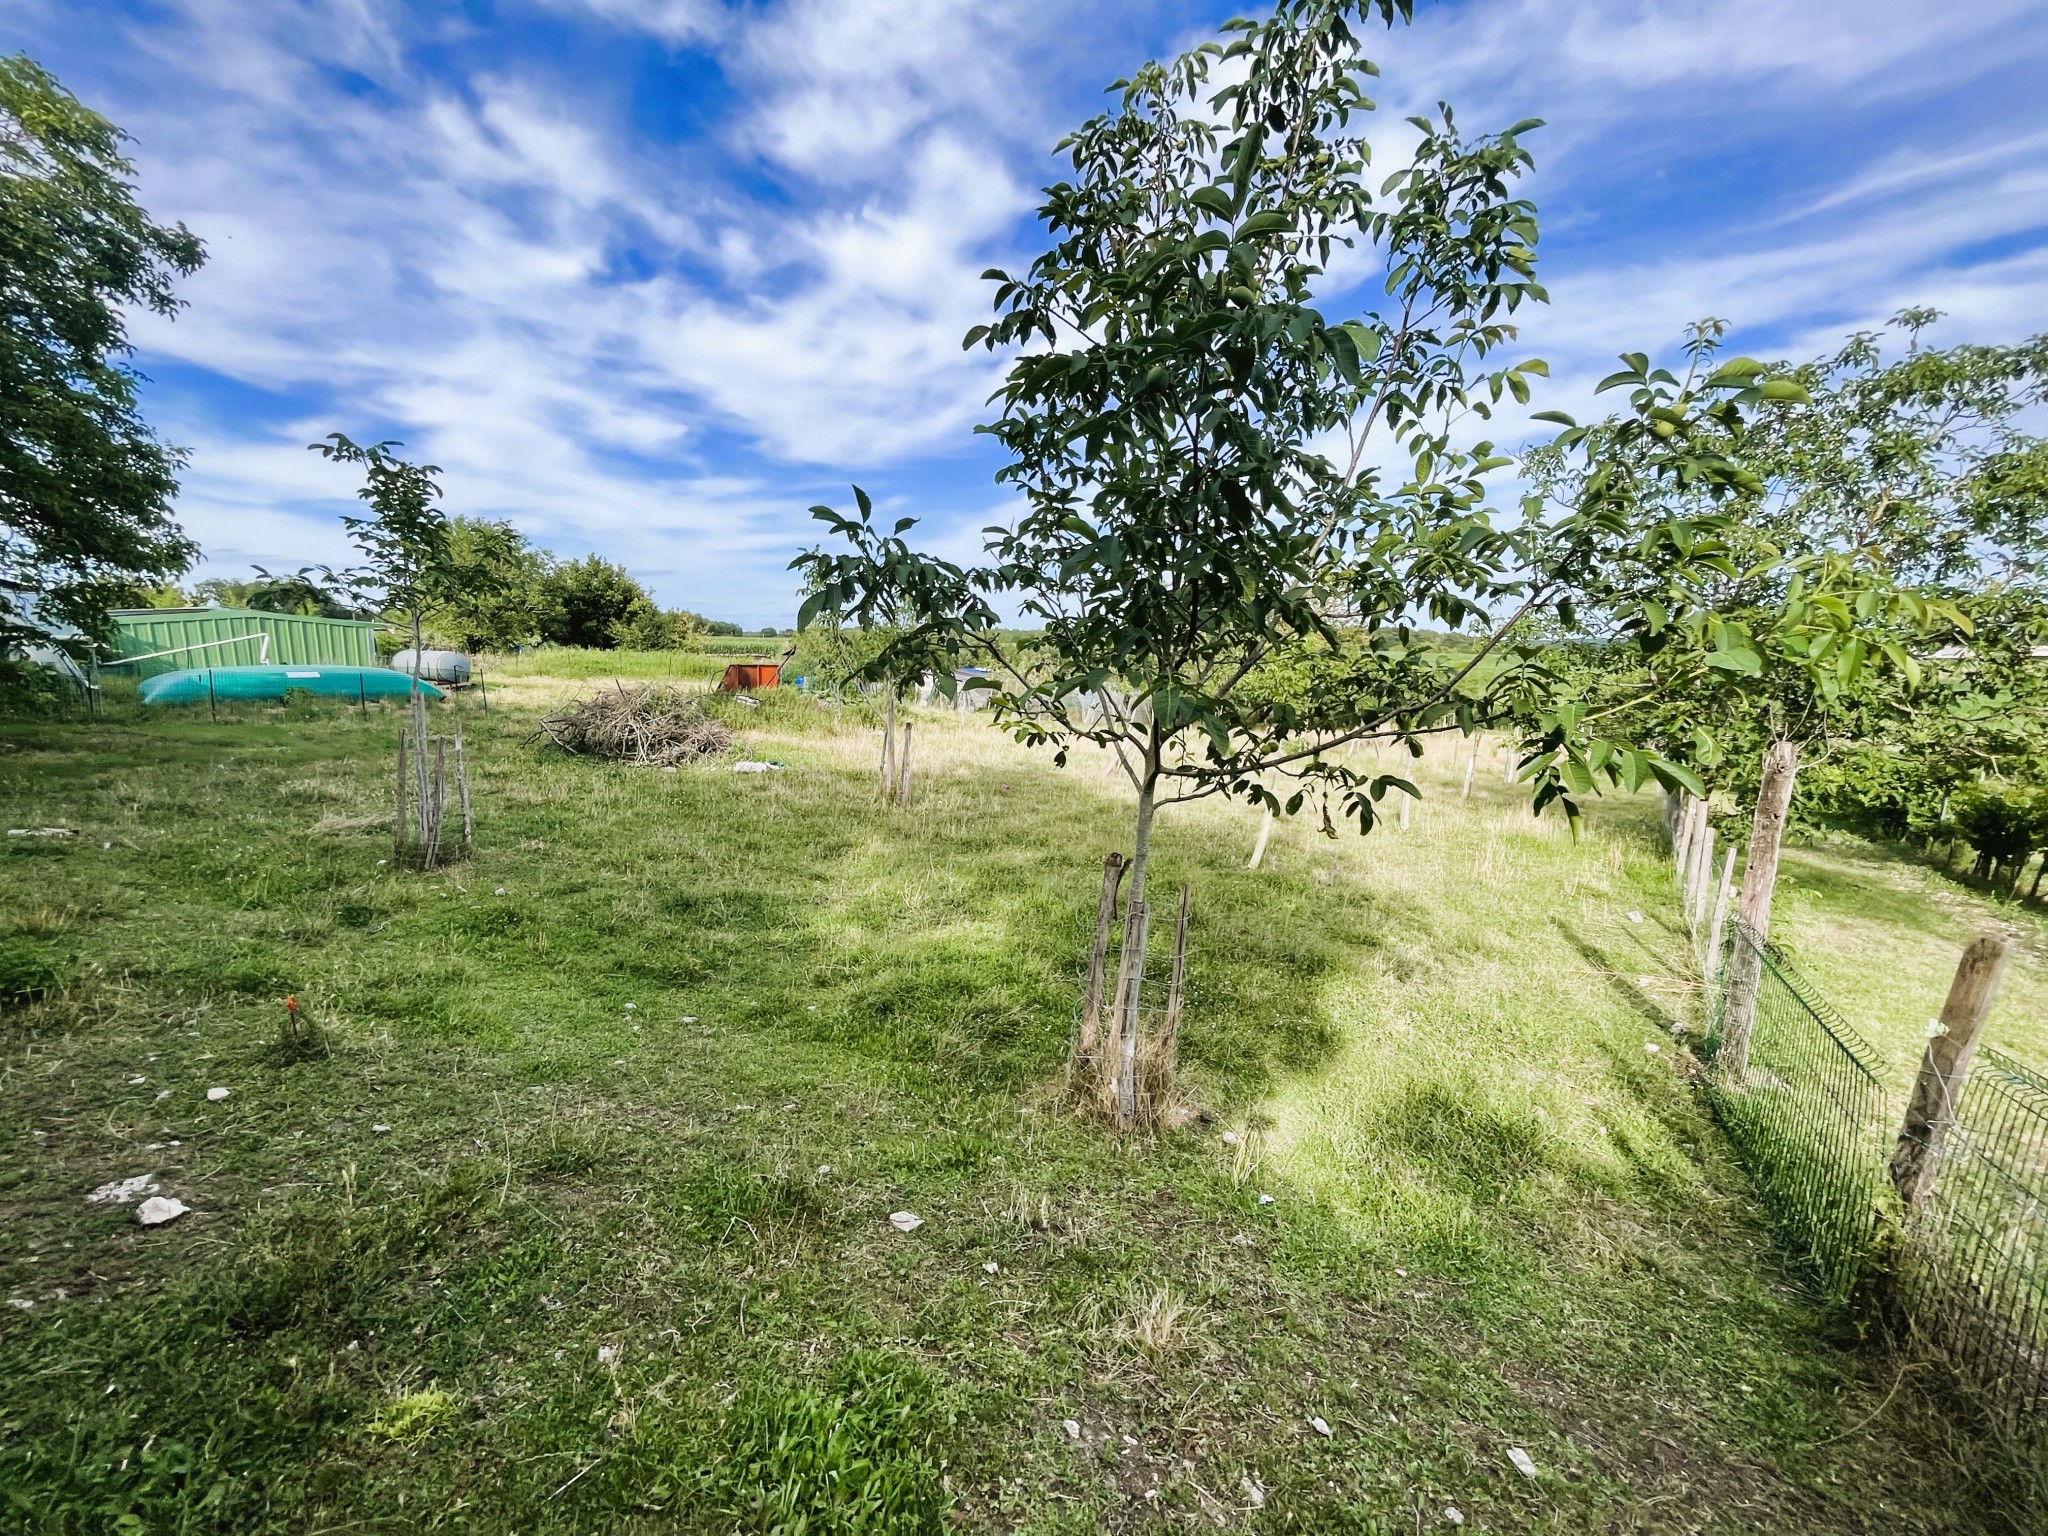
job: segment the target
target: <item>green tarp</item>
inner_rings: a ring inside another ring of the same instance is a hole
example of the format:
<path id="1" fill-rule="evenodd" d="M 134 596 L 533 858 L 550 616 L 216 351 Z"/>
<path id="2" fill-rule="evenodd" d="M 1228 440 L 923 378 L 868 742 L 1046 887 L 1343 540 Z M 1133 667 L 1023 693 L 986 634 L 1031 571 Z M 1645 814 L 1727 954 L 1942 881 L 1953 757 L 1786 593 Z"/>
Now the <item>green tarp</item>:
<path id="1" fill-rule="evenodd" d="M 144 705 L 198 704 L 216 700 L 280 700 L 293 691 L 358 699 L 406 695 L 412 685 L 411 677 L 382 667 L 310 666 L 259 666 L 188 669 L 165 673 L 142 682 L 139 696 Z M 417 687 L 428 699 L 442 699 L 442 690 L 422 681 Z"/>

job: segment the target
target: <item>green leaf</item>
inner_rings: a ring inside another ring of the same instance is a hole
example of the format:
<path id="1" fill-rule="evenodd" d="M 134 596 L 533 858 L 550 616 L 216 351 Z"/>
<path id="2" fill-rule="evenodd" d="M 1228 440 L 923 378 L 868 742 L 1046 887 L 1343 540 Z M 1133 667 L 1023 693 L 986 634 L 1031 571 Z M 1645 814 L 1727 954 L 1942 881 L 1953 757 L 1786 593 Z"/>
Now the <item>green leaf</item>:
<path id="1" fill-rule="evenodd" d="M 1284 213 L 1273 211 L 1266 211 L 1254 215 L 1238 226 L 1235 232 L 1235 238 L 1241 240 L 1278 232 L 1290 230 L 1294 227 L 1294 220 Z"/>

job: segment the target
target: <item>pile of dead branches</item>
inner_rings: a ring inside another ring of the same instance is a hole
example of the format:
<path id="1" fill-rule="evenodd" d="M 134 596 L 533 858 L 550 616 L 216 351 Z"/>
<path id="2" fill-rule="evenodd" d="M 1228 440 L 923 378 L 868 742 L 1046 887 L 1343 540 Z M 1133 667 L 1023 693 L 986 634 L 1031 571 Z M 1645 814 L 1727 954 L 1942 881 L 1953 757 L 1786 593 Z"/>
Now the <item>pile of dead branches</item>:
<path id="1" fill-rule="evenodd" d="M 645 765 L 667 767 L 722 755 L 730 748 L 730 730 L 705 714 L 696 698 L 672 687 L 648 685 L 632 688 L 618 685 L 578 700 L 543 719 L 532 740 L 545 736 L 565 752 Z"/>

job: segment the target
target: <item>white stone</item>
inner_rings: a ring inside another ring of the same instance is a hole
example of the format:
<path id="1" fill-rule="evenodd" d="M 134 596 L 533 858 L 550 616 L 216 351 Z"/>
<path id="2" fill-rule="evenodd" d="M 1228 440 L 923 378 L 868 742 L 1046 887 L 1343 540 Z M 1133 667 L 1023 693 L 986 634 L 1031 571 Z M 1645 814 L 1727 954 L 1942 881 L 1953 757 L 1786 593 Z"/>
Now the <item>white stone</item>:
<path id="1" fill-rule="evenodd" d="M 371 1127 L 373 1134 L 379 1135 L 388 1134 L 391 1128 L 388 1124 L 374 1123 Z"/>
<path id="2" fill-rule="evenodd" d="M 1311 1417 L 1310 1425 L 1321 1437 L 1330 1438 L 1333 1432 L 1328 1423 L 1320 1416 Z"/>
<path id="3" fill-rule="evenodd" d="M 995 1261 L 988 1261 L 983 1266 L 984 1272 L 991 1275 L 997 1274 L 1000 1269 L 1000 1265 Z"/>
<path id="4" fill-rule="evenodd" d="M 89 1204 L 104 1204 L 108 1203 L 127 1204 L 139 1197 L 153 1193 L 158 1187 L 154 1174 L 140 1174 L 124 1180 L 111 1181 L 91 1191 L 85 1198 Z"/>
<path id="5" fill-rule="evenodd" d="M 1465 1522 L 1465 1517 L 1462 1511 L 1455 1505 L 1447 1505 L 1444 1510 L 1444 1519 L 1453 1526 L 1462 1526 Z"/>
<path id="6" fill-rule="evenodd" d="M 1526 1478 L 1533 1481 L 1537 1476 L 1537 1468 L 1529 1453 L 1521 1446 L 1510 1446 L 1506 1453 L 1508 1458 L 1515 1468 Z"/>
<path id="7" fill-rule="evenodd" d="M 909 1211 L 905 1210 L 892 1213 L 888 1219 L 892 1227 L 900 1233 L 911 1233 L 924 1224 L 922 1218 Z"/>
<path id="8" fill-rule="evenodd" d="M 1643 914 L 1636 910 L 1632 910 L 1627 913 L 1627 918 L 1631 923 L 1641 924 L 1644 920 Z M 1458 1520 L 1452 1523 L 1462 1523 L 1462 1515 Z M 1451 1511 L 1447 1511 L 1447 1517 Z"/>
<path id="9" fill-rule="evenodd" d="M 1081 1437 L 1081 1425 L 1075 1420 L 1066 1418 L 1063 1422 L 1063 1428 L 1070 1441 L 1078 1442 Z"/>
<path id="10" fill-rule="evenodd" d="M 230 1089 L 218 1086 L 207 1089 L 206 1096 L 208 1102 L 216 1103 L 226 1100 L 230 1095 Z"/>
<path id="11" fill-rule="evenodd" d="M 158 1196 L 146 1200 L 138 1207 L 137 1218 L 142 1226 L 155 1226 L 165 1224 L 175 1220 L 188 1212 L 189 1208 L 181 1200 Z"/>
<path id="12" fill-rule="evenodd" d="M 1272 1204 L 1276 1202 L 1276 1197 L 1269 1194 L 1262 1194 L 1258 1195 L 1258 1204 L 1263 1206 Z"/>
<path id="13" fill-rule="evenodd" d="M 1225 1131 L 1222 1135 L 1221 1139 L 1224 1145 L 1233 1146 L 1238 1145 L 1240 1138 L 1237 1132 L 1231 1131 Z"/>

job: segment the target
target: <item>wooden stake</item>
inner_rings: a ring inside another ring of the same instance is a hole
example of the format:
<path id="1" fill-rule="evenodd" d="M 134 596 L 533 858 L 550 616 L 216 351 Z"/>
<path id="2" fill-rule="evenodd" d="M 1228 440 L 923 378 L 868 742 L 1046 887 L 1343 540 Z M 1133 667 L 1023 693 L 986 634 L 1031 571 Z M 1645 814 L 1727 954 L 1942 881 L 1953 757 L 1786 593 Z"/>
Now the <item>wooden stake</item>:
<path id="1" fill-rule="evenodd" d="M 394 834 L 393 853 L 395 862 L 403 857 L 406 837 L 408 817 L 408 795 L 407 791 L 410 769 L 407 725 L 400 723 L 397 741 L 397 767 L 395 787 Z"/>
<path id="2" fill-rule="evenodd" d="M 1963 953 L 1939 1020 L 1943 1031 L 1928 1042 L 1890 1166 L 1892 1179 L 1909 1210 L 1918 1206 L 1936 1184 L 1945 1133 L 1955 1118 L 1956 1102 L 1975 1053 L 1983 1024 L 1996 995 L 2010 946 L 2006 934 L 1988 929 L 1973 940 Z"/>
<path id="3" fill-rule="evenodd" d="M 1255 845 L 1247 865 L 1248 869 L 1255 870 L 1259 868 L 1264 856 L 1274 822 L 1274 817 L 1271 809 L 1266 809 L 1263 814 Z"/>
<path id="4" fill-rule="evenodd" d="M 1412 797 L 1404 792 L 1401 795 L 1398 816 L 1398 825 L 1403 831 L 1409 827 Z"/>
<path id="5" fill-rule="evenodd" d="M 1738 916 L 1760 944 L 1768 939 L 1771 905 L 1781 850 L 1783 828 L 1794 790 L 1798 764 L 1798 747 L 1791 741 L 1776 741 L 1766 750 L 1753 820 L 1752 835 L 1738 906 Z M 1744 1083 L 1763 958 L 1752 944 L 1736 944 L 1724 1004 L 1717 1064 L 1732 1084 Z"/>
<path id="6" fill-rule="evenodd" d="M 881 758 L 878 772 L 881 792 L 885 801 L 892 801 L 895 796 L 894 746 L 895 736 L 895 699 L 893 687 L 885 683 L 885 714 Z"/>
<path id="7" fill-rule="evenodd" d="M 1471 745 L 1461 791 L 1461 799 L 1469 799 L 1479 750 L 1478 738 L 1475 736 Z"/>
<path id="8" fill-rule="evenodd" d="M 1149 913 L 1148 902 L 1134 901 L 1126 908 L 1125 945 L 1120 969 L 1118 1026 L 1114 1064 L 1114 1119 L 1118 1130 L 1127 1131 L 1136 1125 L 1136 1047 Z"/>
<path id="9" fill-rule="evenodd" d="M 1713 865 L 1715 832 L 1703 813 L 1701 817 L 1702 824 L 1694 840 L 1690 877 L 1685 894 L 1685 914 L 1688 927 L 1696 934 L 1706 915 L 1707 885 Z"/>
<path id="10" fill-rule="evenodd" d="M 1122 854 L 1113 851 L 1106 856 L 1094 934 L 1091 946 L 1083 1009 L 1075 1053 L 1076 1063 L 1092 1061 L 1097 1048 L 1107 950 L 1117 902 L 1117 894 L 1126 866 Z"/>
<path id="11" fill-rule="evenodd" d="M 466 761 L 462 731 L 458 722 L 455 732 L 456 775 L 462 820 L 462 847 L 466 853 L 473 846 L 473 827 L 470 796 L 466 772 Z"/>
<path id="12" fill-rule="evenodd" d="M 1169 1082 L 1177 1062 L 1177 1037 L 1181 1016 L 1190 902 L 1190 886 L 1184 882 L 1180 889 L 1167 1008 L 1162 1032 L 1161 1057 L 1165 1078 Z"/>
<path id="13" fill-rule="evenodd" d="M 900 777 L 897 797 L 899 804 L 908 807 L 911 802 L 912 772 L 911 759 L 911 735 L 912 723 L 906 719 L 902 727 L 900 766 Z"/>
<path id="14" fill-rule="evenodd" d="M 1703 970 L 1707 983 L 1711 985 L 1720 956 L 1726 918 L 1731 898 L 1736 849 L 1731 843 L 1725 852 L 1718 890 L 1715 900 L 1704 959 Z"/>
<path id="15" fill-rule="evenodd" d="M 432 869 L 437 864 L 440 851 L 445 814 L 445 780 L 446 738 L 437 735 L 433 740 L 434 746 L 430 785 L 431 835 L 424 840 L 425 868 Z"/>

